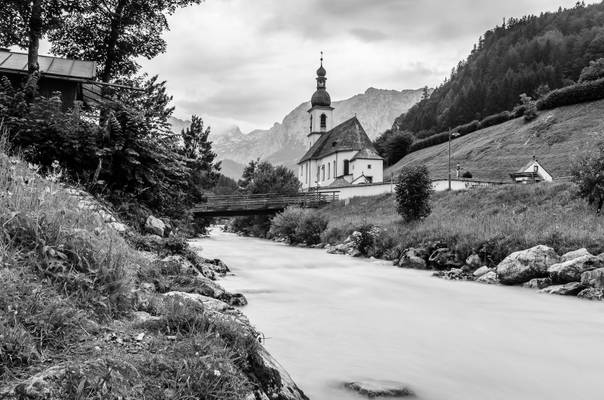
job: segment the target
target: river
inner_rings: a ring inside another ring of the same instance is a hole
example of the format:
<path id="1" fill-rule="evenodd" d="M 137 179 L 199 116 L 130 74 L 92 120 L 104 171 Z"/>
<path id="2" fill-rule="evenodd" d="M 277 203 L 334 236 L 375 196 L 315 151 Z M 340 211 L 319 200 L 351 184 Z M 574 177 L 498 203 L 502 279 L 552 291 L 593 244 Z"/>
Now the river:
<path id="1" fill-rule="evenodd" d="M 584 301 L 573 298 L 538 294 L 529 289 L 483 285 L 471 282 L 454 282 L 433 278 L 429 272 L 395 268 L 389 263 L 328 254 L 321 250 L 289 247 L 283 244 L 251 238 L 244 238 L 214 230 L 209 238 L 200 240 L 193 244 L 203 248 L 202 256 L 223 259 L 235 274 L 220 281 L 229 291 L 245 293 L 250 303 L 243 310 L 257 328 L 267 337 L 265 345 L 312 400 L 352 400 L 360 397 L 341 389 L 341 382 L 364 378 L 401 381 L 413 388 L 422 400 L 592 400 L 604 398 L 604 303 Z"/>

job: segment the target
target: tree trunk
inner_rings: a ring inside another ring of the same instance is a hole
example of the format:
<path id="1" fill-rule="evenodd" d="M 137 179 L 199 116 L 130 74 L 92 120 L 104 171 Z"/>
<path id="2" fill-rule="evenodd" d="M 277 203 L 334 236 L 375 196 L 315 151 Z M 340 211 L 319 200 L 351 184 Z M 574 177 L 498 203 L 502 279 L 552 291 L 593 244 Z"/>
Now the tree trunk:
<path id="1" fill-rule="evenodd" d="M 115 11 L 112 17 L 109 36 L 108 36 L 107 40 L 106 59 L 103 71 L 101 75 L 101 80 L 104 82 L 109 82 L 114 72 L 113 70 L 117 59 L 117 44 L 122 26 L 122 22 L 124 10 L 129 0 L 119 0 Z"/>
<path id="2" fill-rule="evenodd" d="M 38 58 L 39 54 L 39 44 L 42 34 L 42 0 L 34 0 L 32 6 L 31 15 L 29 23 L 29 37 L 28 60 L 28 72 L 30 76 L 39 70 Z"/>

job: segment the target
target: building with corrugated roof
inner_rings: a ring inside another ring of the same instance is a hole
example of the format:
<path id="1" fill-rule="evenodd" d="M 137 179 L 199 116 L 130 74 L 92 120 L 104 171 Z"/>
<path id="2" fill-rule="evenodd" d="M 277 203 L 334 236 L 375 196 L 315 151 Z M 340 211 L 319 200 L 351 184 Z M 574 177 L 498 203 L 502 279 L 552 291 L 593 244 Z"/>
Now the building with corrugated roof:
<path id="1" fill-rule="evenodd" d="M 86 89 L 94 82 L 97 72 L 97 62 L 76 60 L 42 55 L 38 57 L 40 77 L 39 84 L 39 94 L 45 97 L 49 97 L 56 92 L 61 92 L 63 105 L 71 108 L 76 100 L 86 101 Z M 28 77 L 28 55 L 10 51 L 6 49 L 0 49 L 0 77 L 6 76 L 15 87 L 21 87 L 26 81 Z"/>
<path id="2" fill-rule="evenodd" d="M 333 115 L 334 109 L 331 105 L 331 98 L 326 89 L 326 71 L 323 65 L 323 59 L 321 56 L 321 65 L 317 72 L 317 89 L 311 99 L 311 108 L 308 112 L 310 117 L 309 132 L 307 136 L 308 150 L 298 163 L 299 169 L 299 177 L 303 190 L 330 187 L 340 187 L 351 185 L 379 183 L 383 182 L 383 159 L 379 154 L 356 116 L 338 125 L 333 128 Z"/>

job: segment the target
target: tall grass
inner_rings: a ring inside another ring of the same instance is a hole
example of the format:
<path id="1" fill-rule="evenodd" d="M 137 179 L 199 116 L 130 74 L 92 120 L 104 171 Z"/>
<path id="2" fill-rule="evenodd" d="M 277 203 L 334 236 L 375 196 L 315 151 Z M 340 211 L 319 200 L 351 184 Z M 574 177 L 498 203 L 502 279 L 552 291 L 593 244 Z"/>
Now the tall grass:
<path id="1" fill-rule="evenodd" d="M 401 249 L 436 241 L 444 242 L 465 257 L 473 252 L 486 252 L 490 262 L 496 263 L 511 252 L 539 244 L 549 245 L 562 252 L 584 247 L 595 253 L 604 252 L 604 222 L 586 202 L 576 196 L 576 187 L 571 183 L 515 185 L 478 189 L 462 192 L 448 192 L 436 193 L 432 200 L 433 213 L 419 223 L 406 224 L 396 213 L 393 195 L 352 199 L 347 206 L 342 202 L 331 205 L 321 212 L 329 218 L 328 230 L 341 232 L 340 239 L 348 235 L 358 227 L 370 223 L 381 227 L 391 236 Z"/>

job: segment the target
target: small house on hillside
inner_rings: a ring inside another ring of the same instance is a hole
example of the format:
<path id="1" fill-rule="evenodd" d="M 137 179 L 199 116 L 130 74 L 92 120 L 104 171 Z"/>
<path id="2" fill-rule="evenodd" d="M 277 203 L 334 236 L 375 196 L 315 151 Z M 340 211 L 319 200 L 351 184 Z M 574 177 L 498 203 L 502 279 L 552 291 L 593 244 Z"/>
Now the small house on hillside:
<path id="1" fill-rule="evenodd" d="M 94 95 L 91 90 L 96 77 L 97 63 L 93 61 L 82 61 L 49 56 L 39 56 L 38 60 L 40 75 L 39 92 L 42 96 L 49 97 L 55 92 L 61 92 L 63 104 L 66 108 L 72 107 L 75 101 L 87 101 L 87 93 Z M 6 76 L 15 87 L 21 87 L 26 81 L 28 74 L 28 55 L 10 51 L 6 49 L 0 49 L 0 77 Z"/>
<path id="2" fill-rule="evenodd" d="M 532 183 L 545 182 L 549 182 L 553 181 L 552 174 L 548 173 L 546 169 L 542 167 L 535 157 L 531 161 L 516 172 L 509 175 L 517 183 L 523 184 Z"/>

